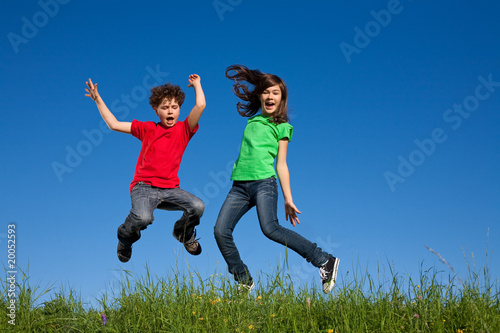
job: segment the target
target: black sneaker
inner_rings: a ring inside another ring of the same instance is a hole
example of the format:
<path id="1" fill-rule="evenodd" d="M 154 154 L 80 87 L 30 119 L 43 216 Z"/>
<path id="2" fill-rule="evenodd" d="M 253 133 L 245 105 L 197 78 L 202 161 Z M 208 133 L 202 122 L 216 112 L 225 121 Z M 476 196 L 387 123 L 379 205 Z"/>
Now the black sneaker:
<path id="1" fill-rule="evenodd" d="M 202 250 L 201 246 L 196 238 L 196 231 L 195 229 L 190 239 L 186 241 L 182 242 L 179 237 L 174 236 L 176 239 L 183 243 L 184 246 L 187 251 L 192 255 L 199 255 L 202 251 Z"/>
<path id="2" fill-rule="evenodd" d="M 326 294 L 330 292 L 333 288 L 335 284 L 340 260 L 332 256 L 324 265 L 319 268 L 319 273 L 322 280 L 323 292 Z"/>
<path id="3" fill-rule="evenodd" d="M 131 235 L 124 236 L 124 229 L 123 225 L 118 228 L 117 233 L 117 237 L 119 241 L 118 243 L 117 250 L 118 259 L 122 262 L 127 262 L 130 260 L 132 253 L 132 244 L 140 239 L 141 237 L 140 231 L 136 232 Z M 130 244 L 127 246 L 123 244 Z"/>
<path id="4" fill-rule="evenodd" d="M 132 252 L 132 248 L 131 246 L 127 247 L 125 246 L 120 242 L 119 241 L 117 248 L 117 255 L 119 260 L 124 263 L 129 261 L 131 257 Z"/>

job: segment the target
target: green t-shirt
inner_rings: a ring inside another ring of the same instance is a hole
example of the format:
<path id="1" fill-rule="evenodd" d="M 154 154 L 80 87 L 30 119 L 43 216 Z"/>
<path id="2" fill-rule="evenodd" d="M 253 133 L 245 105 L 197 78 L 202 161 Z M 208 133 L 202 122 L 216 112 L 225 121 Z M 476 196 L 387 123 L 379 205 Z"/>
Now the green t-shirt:
<path id="1" fill-rule="evenodd" d="M 272 176 L 276 177 L 276 173 L 274 167 L 274 161 L 278 151 L 278 142 L 282 139 L 287 138 L 291 142 L 293 131 L 293 127 L 288 123 L 282 123 L 278 125 L 269 121 L 273 118 L 259 114 L 248 119 L 246 128 L 245 128 L 238 158 L 233 167 L 231 180 L 241 181 L 245 181 L 265 179 Z"/>

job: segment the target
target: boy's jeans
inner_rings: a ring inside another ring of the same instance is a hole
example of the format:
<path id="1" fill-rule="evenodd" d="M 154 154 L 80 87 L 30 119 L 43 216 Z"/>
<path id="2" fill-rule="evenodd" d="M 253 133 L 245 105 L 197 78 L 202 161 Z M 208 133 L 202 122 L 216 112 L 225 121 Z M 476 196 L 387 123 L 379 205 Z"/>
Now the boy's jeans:
<path id="1" fill-rule="evenodd" d="M 229 272 L 233 274 L 236 281 L 244 283 L 248 283 L 251 279 L 251 276 L 246 265 L 242 261 L 233 239 L 232 233 L 236 225 L 242 216 L 255 205 L 261 229 L 266 237 L 287 247 L 293 250 L 317 267 L 319 267 L 327 262 L 331 255 L 323 251 L 316 244 L 309 241 L 295 232 L 285 228 L 279 225 L 277 215 L 277 201 L 278 197 L 277 182 L 275 177 L 271 177 L 267 179 L 252 181 L 234 181 L 231 189 L 220 211 L 214 230 L 215 237 L 220 250 L 228 266 Z"/>
<path id="2" fill-rule="evenodd" d="M 140 182 L 132 188 L 131 194 L 132 208 L 124 223 L 118 229 L 118 239 L 126 247 L 130 246 L 141 237 L 140 231 L 146 229 L 148 225 L 152 223 L 154 219 L 153 212 L 155 208 L 172 211 L 183 211 L 184 213 L 180 219 L 174 224 L 173 235 L 180 241 L 189 240 L 193 234 L 195 226 L 199 225 L 200 219 L 203 214 L 205 206 L 201 199 L 180 188 L 160 188 L 152 186 Z"/>

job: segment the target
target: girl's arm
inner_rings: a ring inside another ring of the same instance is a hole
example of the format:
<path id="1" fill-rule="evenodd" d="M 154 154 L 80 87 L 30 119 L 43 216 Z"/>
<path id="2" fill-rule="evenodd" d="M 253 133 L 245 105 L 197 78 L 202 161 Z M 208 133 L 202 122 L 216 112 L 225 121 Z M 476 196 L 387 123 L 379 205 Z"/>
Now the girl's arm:
<path id="1" fill-rule="evenodd" d="M 86 83 L 88 87 L 86 90 L 89 93 L 84 96 L 87 96 L 94 100 L 102 117 L 110 129 L 116 131 L 124 133 L 131 134 L 131 122 L 122 122 L 117 120 L 116 118 L 108 108 L 100 96 L 97 89 L 97 83 L 95 84 L 92 83 L 91 79 Z"/>
<path id="2" fill-rule="evenodd" d="M 188 87 L 193 87 L 195 90 L 195 105 L 191 111 L 188 117 L 188 122 L 191 130 L 195 130 L 194 129 L 198 123 L 201 116 L 204 110 L 206 105 L 205 96 L 201 85 L 201 81 L 200 76 L 196 74 L 189 75 L 189 83 Z"/>
<path id="3" fill-rule="evenodd" d="M 297 214 L 301 213 L 293 203 L 290 184 L 290 179 L 288 167 L 286 161 L 287 148 L 289 142 L 287 138 L 286 138 L 279 141 L 279 145 L 276 166 L 278 176 L 282 190 L 285 202 L 285 212 L 287 222 L 289 218 L 292 225 L 300 224 Z"/>

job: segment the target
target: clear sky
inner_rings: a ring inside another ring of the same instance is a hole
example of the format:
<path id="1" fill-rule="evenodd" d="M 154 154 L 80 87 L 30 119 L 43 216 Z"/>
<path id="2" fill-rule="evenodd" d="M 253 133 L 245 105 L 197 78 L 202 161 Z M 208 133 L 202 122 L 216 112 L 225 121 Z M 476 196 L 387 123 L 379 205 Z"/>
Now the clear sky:
<path id="1" fill-rule="evenodd" d="M 197 271 L 205 279 L 216 272 L 226 274 L 226 266 L 213 238 L 213 225 L 230 186 L 228 171 L 236 158 L 246 119 L 237 115 L 231 81 L 224 77 L 225 67 L 238 63 L 280 76 L 287 83 L 294 136 L 287 153 L 294 202 L 301 211 L 301 224 L 293 229 L 341 259 L 339 282 L 357 265 L 376 277 L 378 264 L 386 276 L 391 268 L 400 275 L 418 276 L 419 270 L 432 268 L 450 275 L 452 271 L 424 246 L 437 250 L 464 280 L 474 258 L 479 273 L 487 261 L 494 279 L 499 277 L 498 247 L 500 236 L 500 45 L 498 41 L 500 5 L 497 1 L 445 1 L 407 0 L 310 2 L 300 1 L 222 0 L 210 1 L 97 1 L 42 0 L 8 2 L 1 12 L 1 128 L 2 222 L 0 226 L 0 262 L 6 267 L 8 224 L 16 224 L 16 265 L 29 272 L 30 283 L 75 289 L 87 303 L 118 283 L 126 270 L 141 276 L 148 265 L 152 274 L 166 278 L 174 269 Z M 200 74 L 207 101 L 199 129 L 186 150 L 180 170 L 181 187 L 203 198 L 207 207 L 197 232 L 204 251 L 199 257 L 190 256 L 171 235 L 173 224 L 181 213 L 156 211 L 154 222 L 135 245 L 131 261 L 123 265 L 116 257 L 116 230 L 130 210 L 129 188 L 140 148 L 140 141 L 129 135 L 108 131 L 93 101 L 84 96 L 85 80 L 92 78 L 104 100 L 120 120 L 158 120 L 148 101 L 150 86 L 170 82 L 181 85 L 187 96 L 179 117 L 183 120 L 194 104 L 194 91 L 188 86 L 188 74 Z M 286 256 L 285 248 L 266 239 L 260 231 L 254 209 L 243 218 L 235 231 L 236 244 L 253 274 L 271 274 Z M 288 252 L 288 272 L 299 284 L 320 285 L 317 270 L 296 254 Z M 281 196 L 278 213 L 282 224 L 292 227 L 285 219 Z"/>

